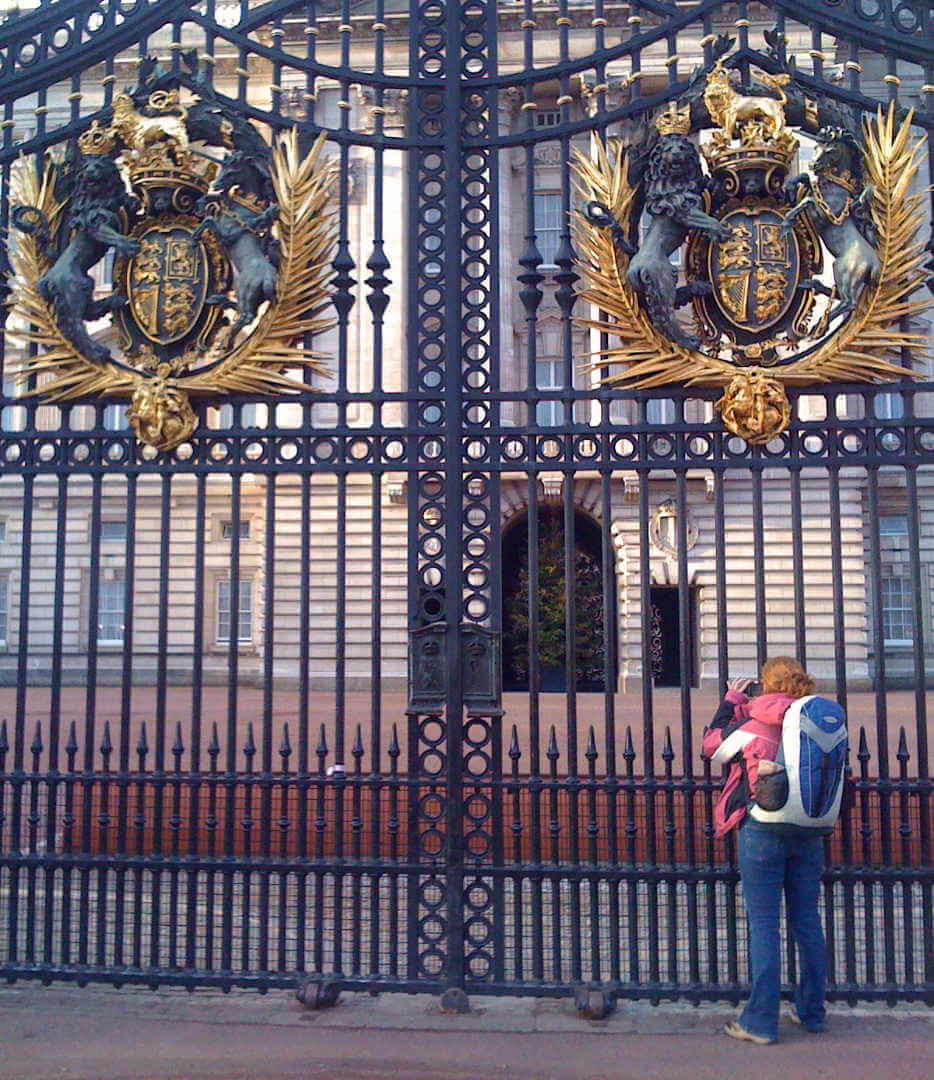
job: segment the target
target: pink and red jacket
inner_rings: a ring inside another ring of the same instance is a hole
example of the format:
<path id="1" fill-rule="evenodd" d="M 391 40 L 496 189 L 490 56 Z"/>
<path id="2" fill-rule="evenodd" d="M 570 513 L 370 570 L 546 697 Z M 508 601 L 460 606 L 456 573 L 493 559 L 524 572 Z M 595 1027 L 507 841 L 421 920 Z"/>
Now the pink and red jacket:
<path id="1" fill-rule="evenodd" d="M 745 816 L 758 775 L 759 760 L 775 760 L 781 741 L 783 716 L 794 698 L 784 693 L 762 694 L 750 700 L 744 693 L 730 689 L 726 694 L 710 726 L 704 733 L 702 752 L 713 764 L 730 765 L 729 772 L 714 810 L 715 837 L 721 837 L 738 826 Z"/>

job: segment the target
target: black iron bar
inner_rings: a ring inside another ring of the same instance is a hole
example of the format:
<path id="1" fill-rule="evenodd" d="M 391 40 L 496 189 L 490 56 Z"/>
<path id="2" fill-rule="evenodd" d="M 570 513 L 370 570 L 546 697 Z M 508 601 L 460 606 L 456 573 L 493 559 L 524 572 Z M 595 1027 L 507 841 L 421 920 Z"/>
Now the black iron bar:
<path id="1" fill-rule="evenodd" d="M 637 838 L 639 834 L 636 812 L 636 800 L 637 784 L 634 773 L 635 751 L 632 738 L 631 728 L 627 724 L 623 753 L 625 768 L 627 861 L 628 867 L 633 868 L 637 865 Z M 639 881 L 631 881 L 626 884 L 627 901 L 628 943 L 628 982 L 637 985 L 640 981 L 640 966 L 639 921 L 640 906 L 638 894 Z"/>
<path id="2" fill-rule="evenodd" d="M 522 843 L 523 835 L 522 810 L 522 793 L 523 789 L 520 779 L 520 762 L 522 754 L 519 744 L 517 727 L 513 723 L 508 754 L 511 762 L 511 782 L 508 789 L 512 796 L 512 862 L 517 868 L 522 866 Z M 523 885 L 525 878 L 520 868 L 512 879 L 513 895 L 513 976 L 516 981 L 522 981 L 524 972 L 524 960 L 523 955 L 524 941 L 523 896 Z"/>
<path id="3" fill-rule="evenodd" d="M 651 587 L 652 583 L 648 543 L 649 513 L 649 484 L 650 474 L 648 470 L 639 473 L 640 596 L 641 600 L 641 684 L 643 713 L 642 762 L 645 799 L 645 813 L 646 861 L 650 871 L 657 867 L 655 809 L 655 779 L 653 689 Z M 648 885 L 648 942 L 649 980 L 655 984 L 659 983 L 658 916 L 658 892 L 656 882 L 650 881 Z M 643 432 L 638 437 L 643 459 L 647 458 L 648 435 Z M 640 402 L 640 422 L 646 424 L 646 401 Z"/>
<path id="4" fill-rule="evenodd" d="M 260 780 L 260 854 L 267 863 L 272 849 L 273 787 L 273 701 L 276 611 L 275 601 L 276 581 L 276 474 L 270 471 L 265 475 L 264 570 L 263 658 L 263 687 Z M 260 872 L 259 923 L 261 928 L 259 936 L 258 966 L 261 971 L 269 971 L 269 936 L 267 929 L 270 924 L 270 872 L 263 868 Z M 278 881 L 279 892 L 285 891 L 286 881 L 280 874 Z"/>
<path id="5" fill-rule="evenodd" d="M 871 813 L 871 790 L 868 782 L 870 754 L 864 726 L 860 726 L 857 755 L 860 771 L 860 833 L 862 848 L 862 861 L 864 866 L 870 866 L 875 862 L 872 847 L 873 831 Z M 868 879 L 864 879 L 863 888 L 864 940 L 865 968 L 862 981 L 865 985 L 873 986 L 877 983 L 875 962 L 874 883 Z"/>
<path id="6" fill-rule="evenodd" d="M 90 563 L 88 581 L 87 638 L 87 656 L 85 702 L 85 720 L 83 742 L 83 767 L 81 793 L 81 856 L 91 853 L 95 757 L 95 731 L 97 700 L 99 607 L 102 484 L 102 475 L 97 471 L 92 476 L 90 496 Z M 91 872 L 83 860 L 79 870 L 80 893 L 79 902 L 79 964 L 88 964 Z M 99 406 L 96 410 L 96 421 L 100 424 L 101 410 Z M 97 885 L 101 889 L 102 883 L 98 878 Z"/>
<path id="7" fill-rule="evenodd" d="M 177 863 L 181 850 L 180 836 L 182 820 L 181 811 L 182 791 L 185 781 L 182 765 L 184 750 L 181 722 L 177 720 L 174 740 L 171 747 L 173 762 L 171 784 L 171 813 L 169 818 L 170 852 Z M 173 969 L 179 966 L 178 948 L 179 940 L 179 894 L 180 882 L 179 871 L 173 867 L 169 875 L 169 936 L 168 967 Z"/>
<path id="8" fill-rule="evenodd" d="M 218 764 L 220 749 L 216 722 L 212 723 L 211 737 L 207 749 L 209 764 L 208 806 L 205 821 L 208 858 L 213 860 L 217 849 L 217 835 L 219 823 L 217 798 L 219 789 L 218 780 L 219 775 Z M 214 951 L 215 925 L 214 911 L 215 907 L 215 871 L 213 867 L 206 872 L 205 901 L 205 944 L 204 949 L 206 970 L 214 970 L 216 966 Z"/>
<path id="9" fill-rule="evenodd" d="M 325 796 L 326 788 L 323 780 L 326 774 L 326 762 L 328 750 L 324 723 L 320 727 L 320 736 L 315 752 L 317 760 L 317 780 L 315 796 L 315 810 L 314 829 L 315 833 L 314 854 L 316 860 L 320 862 L 323 858 L 325 833 L 327 826 L 327 820 L 325 816 Z M 314 876 L 315 899 L 314 904 L 314 952 L 313 969 L 316 973 L 325 971 L 324 939 L 325 904 L 324 899 L 324 876 L 319 870 Z"/>
<path id="10" fill-rule="evenodd" d="M 929 780 L 927 723 L 928 719 L 926 687 L 924 621 L 921 589 L 912 589 L 912 598 L 916 755 L 919 786 L 919 834 L 921 866 L 932 865 L 932 814 L 931 791 L 924 782 Z M 920 534 L 918 503 L 917 469 L 909 466 L 906 470 L 906 500 L 909 540 L 909 561 L 911 581 L 921 581 Z M 934 900 L 931 881 L 926 881 L 921 884 L 925 983 L 934 982 Z M 911 394 L 911 412 L 914 413 L 914 398 Z"/>
<path id="11" fill-rule="evenodd" d="M 253 863 L 252 837 L 255 820 L 253 814 L 256 781 L 254 763 L 256 751 L 253 722 L 249 720 L 243 748 L 244 762 L 244 772 L 241 783 L 242 815 L 240 823 L 242 836 L 242 869 L 240 879 L 240 967 L 242 971 L 251 971 L 251 940 Z"/>
<path id="12" fill-rule="evenodd" d="M 897 754 L 899 778 L 903 786 L 899 792 L 899 836 L 901 841 L 900 862 L 903 867 L 910 867 L 912 863 L 912 831 L 910 807 L 910 794 L 908 788 L 908 769 L 910 757 L 904 726 L 900 726 Z M 904 983 L 910 986 L 915 983 L 914 940 L 913 883 L 903 879 L 899 882 L 902 895 L 902 936 L 904 948 Z"/>
<path id="13" fill-rule="evenodd" d="M 141 858 L 145 850 L 145 828 L 149 809 L 147 797 L 147 780 L 146 765 L 149 747 L 145 719 L 141 725 L 139 738 L 136 746 L 137 766 L 137 776 L 135 788 L 135 812 L 133 821 L 136 855 Z M 152 874 L 146 875 L 138 868 L 133 878 L 134 885 L 133 908 L 133 966 L 138 969 L 143 968 L 143 911 L 144 875 L 151 884 Z M 210 962 L 210 950 L 207 956 Z"/>
<path id="14" fill-rule="evenodd" d="M 76 734 L 76 721 L 72 720 L 69 726 L 69 735 L 65 746 L 66 770 L 64 810 L 62 822 L 63 832 L 62 849 L 63 855 L 67 857 L 73 855 L 75 818 L 74 807 L 76 760 L 78 749 Z M 70 860 L 64 867 L 62 887 L 61 928 L 61 963 L 67 967 L 71 959 L 72 951 L 72 881 Z M 15 940 L 11 937 L 10 941 L 11 947 Z M 11 872 L 11 884 L 14 877 Z M 10 955 L 10 960 L 14 959 L 14 955 Z"/>
<path id="15" fill-rule="evenodd" d="M 672 870 L 676 869 L 678 864 L 676 843 L 677 827 L 675 820 L 675 802 L 673 769 L 674 753 L 671 741 L 670 728 L 666 724 L 663 748 L 661 754 L 664 765 L 664 803 L 665 811 L 663 827 L 667 851 L 667 863 Z M 666 885 L 667 907 L 666 914 L 668 969 L 668 981 L 672 984 L 678 984 L 678 948 L 679 938 L 677 912 L 678 897 L 676 885 L 670 880 Z"/>
<path id="16" fill-rule="evenodd" d="M 792 569 L 793 574 L 795 653 L 797 660 L 807 670 L 806 622 L 804 588 L 804 574 L 802 512 L 801 467 L 792 467 L 789 472 L 791 507 Z"/>
<path id="17" fill-rule="evenodd" d="M 830 544 L 833 609 L 834 660 L 835 672 L 835 694 L 838 702 L 846 712 L 847 706 L 847 690 L 845 640 L 845 620 L 842 551 L 841 520 L 840 477 L 838 468 L 828 468 L 828 474 L 830 505 Z"/>
<path id="18" fill-rule="evenodd" d="M 379 862 L 382 818 L 381 811 L 383 788 L 381 773 L 381 727 L 382 723 L 381 702 L 382 687 L 381 662 L 382 640 L 382 472 L 376 472 L 373 477 L 371 491 L 372 524 L 371 529 L 371 556 L 373 571 L 371 595 L 371 661 L 370 796 L 370 846 L 374 863 Z M 369 907 L 371 915 L 369 973 L 376 978 L 380 971 L 380 943 L 381 921 L 380 888 L 381 877 L 375 865 L 370 878 Z M 377 202 L 382 203 L 381 187 Z"/>
<path id="19" fill-rule="evenodd" d="M 201 757 L 205 616 L 205 561 L 207 477 L 202 473 L 196 477 L 195 497 L 194 597 L 192 627 L 192 685 L 189 765 L 190 773 L 188 819 L 188 854 L 193 859 L 199 852 L 199 842 L 201 791 Z M 201 874 L 193 868 L 186 875 L 187 896 L 185 965 L 188 970 L 195 970 L 198 946 L 198 902 Z"/>
<path id="20" fill-rule="evenodd" d="M 869 563 L 872 610 L 873 676 L 875 699 L 876 741 L 876 754 L 878 765 L 878 789 L 880 814 L 881 856 L 883 865 L 892 866 L 890 786 L 886 683 L 885 638 L 882 604 L 882 574 L 879 512 L 878 469 L 870 468 L 867 472 L 869 540 L 870 556 Z M 895 985 L 894 898 L 890 881 L 882 884 L 885 969 L 887 985 Z"/>
<path id="21" fill-rule="evenodd" d="M 171 494 L 172 476 L 166 473 L 162 478 L 160 497 L 160 534 L 158 590 L 159 604 L 157 640 L 154 769 L 152 778 L 154 802 L 153 816 L 153 851 L 163 854 L 163 801 L 165 790 L 165 754 L 167 713 L 168 637 L 170 583 Z M 158 970 L 162 965 L 162 929 L 161 922 L 162 876 L 158 865 L 152 873 L 152 887 L 150 941 L 150 965 Z"/>
<path id="22" fill-rule="evenodd" d="M 49 718 L 49 742 L 47 811 L 46 824 L 46 851 L 55 851 L 58 822 L 57 798 L 60 785 L 59 774 L 59 744 L 61 735 L 62 675 L 63 664 L 65 557 L 67 536 L 68 478 L 66 474 L 59 474 L 57 486 L 55 562 Z M 44 882 L 45 893 L 43 963 L 49 967 L 53 962 L 54 910 L 54 875 L 47 870 Z M 121 962 L 119 929 L 116 963 Z M 118 890 L 122 884 L 123 876 L 118 873 Z M 63 870 L 62 879 L 69 875 L 69 870 Z"/>
<path id="23" fill-rule="evenodd" d="M 292 788 L 289 781 L 290 775 L 290 759 L 292 751 L 289 739 L 289 727 L 287 721 L 283 726 L 282 740 L 279 748 L 281 781 L 280 785 L 279 816 L 277 824 L 279 832 L 279 857 L 282 862 L 286 862 L 289 852 L 289 831 L 291 826 L 290 795 Z M 278 874 L 278 902 L 277 913 L 278 933 L 277 970 L 281 972 L 298 967 L 297 956 L 290 965 L 288 953 L 288 926 L 304 922 L 305 913 L 302 909 L 297 912 L 297 918 L 290 921 L 288 916 L 290 884 L 294 876 L 286 871 Z"/>
<path id="24" fill-rule="evenodd" d="M 113 749 L 109 721 L 105 719 L 100 750 L 101 765 L 100 769 L 101 777 L 98 783 L 99 810 L 98 815 L 98 853 L 105 855 L 110 853 L 110 831 L 111 819 L 109 811 L 110 785 L 110 759 Z M 102 967 L 107 961 L 107 917 L 109 872 L 103 868 L 98 872 L 97 881 L 96 929 L 96 963 Z M 33 768 L 38 772 L 38 760 Z"/>
<path id="25" fill-rule="evenodd" d="M 616 714 L 615 705 L 618 655 L 617 643 L 616 564 L 615 551 L 611 530 L 612 508 L 612 472 L 606 469 L 601 473 L 602 605 L 604 636 L 604 742 L 606 758 L 604 789 L 606 801 L 606 829 L 608 856 L 611 865 L 616 866 L 619 862 L 619 846 L 617 824 L 617 803 L 618 787 L 616 761 Z M 609 979 L 614 982 L 621 981 L 619 928 L 620 924 L 619 890 L 611 886 L 609 893 L 609 945 L 610 949 Z"/>
<path id="26" fill-rule="evenodd" d="M 387 826 L 389 834 L 389 862 L 391 866 L 398 862 L 399 850 L 399 835 L 401 828 L 398 805 L 400 789 L 398 771 L 398 762 L 401 751 L 399 746 L 396 723 L 393 723 L 390 742 L 386 752 L 390 762 L 389 775 L 389 812 Z M 390 901 L 388 931 L 389 952 L 388 977 L 393 978 L 398 977 L 400 948 L 399 917 L 399 874 L 390 874 L 389 893 Z"/>
<path id="27" fill-rule="evenodd" d="M 136 528 L 136 517 L 138 477 L 134 471 L 127 475 L 125 514 L 126 530 L 124 557 L 123 646 L 121 702 L 118 755 L 116 851 L 120 854 L 128 853 L 128 826 L 130 783 L 129 772 L 131 756 L 130 733 L 132 705 L 134 638 Z M 120 967 L 123 962 L 124 912 L 126 884 L 124 869 L 118 867 L 116 871 L 115 924 L 115 940 L 114 963 Z M 197 765 L 192 762 L 192 768 L 197 770 Z"/>
<path id="28" fill-rule="evenodd" d="M 223 850 L 229 864 L 223 874 L 221 945 L 221 969 L 230 972 L 233 968 L 233 940 L 234 850 L 237 786 L 236 770 L 240 623 L 240 533 L 241 511 L 241 476 L 239 472 L 231 475 L 231 549 L 228 586 L 228 654 L 227 719 L 225 743 Z M 233 445 L 239 447 L 240 439 L 232 438 Z"/>
<path id="29" fill-rule="evenodd" d="M 363 824 L 362 809 L 362 761 L 364 753 L 361 727 L 358 723 L 351 752 L 353 760 L 353 775 L 356 781 L 351 789 L 351 856 L 355 863 L 359 863 L 361 857 Z M 362 934 L 363 928 L 362 917 L 362 883 L 360 875 L 355 873 L 351 881 L 351 911 L 352 923 L 351 972 L 356 975 L 361 974 Z"/>
<path id="30" fill-rule="evenodd" d="M 40 720 L 36 725 L 33 741 L 30 746 L 31 766 L 31 775 L 28 781 L 29 799 L 27 819 L 27 852 L 33 855 L 37 854 L 38 828 L 41 820 L 39 809 L 41 755 L 43 748 Z M 25 959 L 26 964 L 35 964 L 36 926 L 36 889 L 37 871 L 35 865 L 31 863 L 26 868 L 27 889 L 26 894 Z"/>
<path id="31" fill-rule="evenodd" d="M 587 825 L 588 847 L 588 859 L 592 866 L 598 865 L 598 838 L 600 832 L 597 809 L 597 794 L 598 786 L 596 768 L 598 756 L 594 728 L 590 725 L 585 755 L 587 762 L 587 800 L 588 818 Z M 590 977 L 592 981 L 601 981 L 601 947 L 600 882 L 594 876 L 589 883 L 591 952 L 590 959 Z"/>
<path id="32" fill-rule="evenodd" d="M 561 863 L 559 842 L 561 827 L 559 821 L 558 803 L 559 791 L 557 782 L 559 753 L 554 725 L 552 724 L 546 753 L 549 763 L 549 775 L 550 783 L 548 792 L 550 856 L 552 866 L 557 866 Z M 562 951 L 562 908 L 561 895 L 565 882 L 570 886 L 573 879 L 551 879 L 550 886 L 551 899 L 552 951 L 551 965 L 554 979 L 560 983 L 563 976 Z"/>
<path id="33" fill-rule="evenodd" d="M 9 741 L 6 719 L 0 719 L 0 838 L 6 837 L 3 827 L 6 823 L 5 806 L 5 798 L 7 782 L 6 760 L 9 749 Z M 9 963 L 14 963 L 16 958 L 9 949 L 10 942 L 8 940 L 5 960 Z"/>
<path id="34" fill-rule="evenodd" d="M 751 474 L 752 496 L 753 565 L 754 573 L 754 582 L 757 670 L 761 668 L 767 658 L 767 618 L 763 507 L 761 456 L 761 448 L 754 447 L 754 466 Z"/>
<path id="35" fill-rule="evenodd" d="M 716 692 L 718 696 L 724 694 L 729 676 L 729 637 L 727 595 L 727 575 L 725 528 L 725 491 L 726 471 L 718 467 L 713 473 L 715 572 L 717 624 L 719 629 L 717 637 L 717 683 Z M 734 985 L 738 982 L 737 958 L 736 907 L 736 888 L 731 885 L 724 890 L 726 932 L 727 936 L 727 983 Z M 713 446 L 716 465 L 723 462 L 725 437 L 722 432 L 714 435 Z M 709 940 L 712 948 L 717 936 L 717 922 L 709 923 Z M 712 833 L 712 805 L 708 806 L 706 828 Z M 707 888 L 716 896 L 717 885 L 712 882 Z M 732 857 L 732 844 L 727 844 L 727 852 Z M 714 801 L 709 795 L 709 804 Z M 708 774 L 705 770 L 705 780 Z"/>
<path id="36" fill-rule="evenodd" d="M 301 474 L 301 498 L 299 592 L 298 722 L 297 774 L 298 778 L 297 807 L 297 852 L 300 859 L 309 853 L 309 761 L 310 626 L 311 536 L 310 514 L 311 498 L 311 475 L 306 471 Z M 297 969 L 301 972 L 306 971 L 307 875 L 301 872 L 297 877 L 296 890 L 296 906 L 300 916 L 297 921 L 296 936 Z M 309 34 L 309 42 L 314 41 L 313 36 Z"/>
<path id="37" fill-rule="evenodd" d="M 685 854 L 688 867 L 696 867 L 694 790 L 692 786 L 694 777 L 694 756 L 697 752 L 692 725 L 691 690 L 694 681 L 695 649 L 694 634 L 691 630 L 695 620 L 689 579 L 687 481 L 686 469 L 681 468 L 676 475 L 676 539 L 678 554 L 678 595 L 680 636 L 679 649 L 681 717 L 682 730 L 681 771 L 687 785 L 683 795 L 683 814 L 685 837 Z M 696 987 L 700 981 L 699 955 L 697 934 L 688 933 L 688 946 L 690 981 Z M 687 884 L 687 925 L 692 928 L 698 924 L 697 885 L 690 880 Z M 678 436 L 680 453 L 684 457 L 686 436 Z M 680 422 L 684 423 L 684 401 L 678 403 L 681 411 Z"/>

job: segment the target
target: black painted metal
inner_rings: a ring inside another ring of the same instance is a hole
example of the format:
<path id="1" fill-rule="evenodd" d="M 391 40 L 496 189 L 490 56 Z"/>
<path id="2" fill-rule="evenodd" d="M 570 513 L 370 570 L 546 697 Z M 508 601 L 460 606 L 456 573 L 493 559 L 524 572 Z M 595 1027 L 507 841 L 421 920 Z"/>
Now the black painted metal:
<path id="1" fill-rule="evenodd" d="M 859 729 L 853 797 L 832 845 L 823 895 L 835 997 L 934 1000 L 931 807 L 922 590 L 913 593 L 913 730 L 901 726 L 890 770 L 879 564 L 879 476 L 904 478 L 911 577 L 922 579 L 919 503 L 934 456 L 933 383 L 903 385 L 904 416 L 876 419 L 877 389 L 833 385 L 813 392 L 827 419 L 796 418 L 777 448 L 749 449 L 700 416 L 715 393 L 666 389 L 675 418 L 652 422 L 653 395 L 584 385 L 577 375 L 570 149 L 590 132 L 614 133 L 685 89 L 684 41 L 693 36 L 709 65 L 714 32 L 734 33 L 741 65 L 776 66 L 744 4 L 580 3 L 307 0 L 241 5 L 238 25 L 217 17 L 214 4 L 62 0 L 0 24 L 2 230 L 8 225 L 11 165 L 86 128 L 132 69 L 124 60 L 153 51 L 178 72 L 180 51 L 193 45 L 212 59 L 217 93 L 266 130 L 325 130 L 342 167 L 335 286 L 334 380 L 302 395 L 300 426 L 287 426 L 273 409 L 258 429 L 239 400 L 221 425 L 204 407 L 190 444 L 159 457 L 104 424 L 103 406 L 51 408 L 4 395 L 0 459 L 8 538 L 19 550 L 8 578 L 9 710 L 0 717 L 0 972 L 7 977 L 203 985 L 352 987 L 558 994 L 595 983 L 609 995 L 738 998 L 747 973 L 733 844 L 714 841 L 710 821 L 718 779 L 696 758 L 703 721 L 685 679 L 669 726 L 650 678 L 619 698 L 611 690 L 625 645 L 609 633 L 603 661 L 606 689 L 596 711 L 577 693 L 573 655 L 566 656 L 564 703 L 557 722 L 539 681 L 537 590 L 529 589 L 529 693 L 498 700 L 496 662 L 502 614 L 501 533 L 507 486 L 524 497 L 530 580 L 538 580 L 543 482 L 560 483 L 566 563 L 574 560 L 578 484 L 591 484 L 588 509 L 599 522 L 603 626 L 617 618 L 615 514 L 629 500 L 638 549 L 628 573 L 644 598 L 652 588 L 649 482 L 669 477 L 677 511 L 676 578 L 681 626 L 691 619 L 687 525 L 688 485 L 703 477 L 712 500 L 708 570 L 716 612 L 716 679 L 724 682 L 735 650 L 726 515 L 738 483 L 751 493 L 752 637 L 761 660 L 771 640 L 764 508 L 777 479 L 788 486 L 795 649 L 806 661 L 818 637 L 805 585 L 804 496 L 825 506 L 836 696 L 848 703 L 842 479 L 860 470 L 867 483 L 872 652 L 877 666 L 874 730 Z M 810 89 L 865 108 L 910 86 L 920 129 L 934 130 L 934 52 L 930 3 L 773 2 L 776 30 L 808 36 Z M 212 513 L 229 506 L 229 638 L 237 638 L 246 492 L 258 490 L 265 536 L 258 700 L 246 693 L 248 655 L 228 649 L 222 709 L 211 694 Z M 405 477 L 408 626 L 416 642 L 409 705 L 385 694 L 388 529 L 398 514 L 383 489 Z M 116 710 L 107 713 L 96 603 L 114 550 L 102 541 L 104 499 L 117 492 L 125 503 L 123 642 Z M 369 693 L 354 705 L 349 664 L 361 601 L 349 588 L 353 518 L 362 505 L 373 559 L 367 603 Z M 553 266 L 544 266 L 535 215 L 535 176 L 552 147 L 561 215 Z M 174 692 L 177 652 L 168 601 L 189 588 L 188 713 Z M 329 528 L 336 539 L 331 614 L 316 612 L 318 537 Z M 651 670 L 652 614 L 644 604 L 627 623 L 626 657 Z M 539 337 L 549 322 L 560 327 L 560 385 L 538 388 Z M 384 331 L 398 304 L 405 303 L 404 389 L 388 379 L 402 346 Z M 275 684 L 291 625 L 297 627 L 297 690 Z M 357 162 L 373 163 L 363 195 L 373 221 L 351 216 Z M 140 567 L 155 567 L 155 620 L 133 584 Z M 513 373 L 502 368 L 512 319 L 526 327 Z M 76 587 L 87 595 L 76 645 L 65 594 Z M 372 363 L 371 385 L 352 376 L 351 335 Z M 566 575 L 565 634 L 576 632 L 575 575 Z M 405 201 L 405 250 L 392 247 L 393 213 Z M 511 168 L 524 171 L 522 196 L 504 213 Z M 330 676 L 314 671 L 315 647 L 329 632 Z M 89 524 L 78 567 L 73 536 L 78 505 Z M 522 47 L 522 66 L 500 62 L 503 35 Z M 400 166 L 405 183 L 384 206 L 385 183 Z M 289 556 L 297 563 L 295 590 L 279 592 Z M 182 545 L 193 555 L 190 586 L 177 569 Z M 153 695 L 136 681 L 142 661 L 152 665 Z M 547 96 L 555 123 L 537 125 L 537 107 Z M 558 423 L 539 424 L 541 405 L 554 404 Z M 294 552 L 279 522 L 297 518 Z M 844 81 L 827 77 L 827 61 L 844 62 Z M 642 706 L 635 727 L 621 718 L 634 700 Z M 418 668 L 426 641 L 434 668 Z M 651 77 L 660 45 L 665 75 Z M 874 86 L 860 76 L 880 62 Z M 684 636 L 680 668 L 693 662 Z M 611 69 L 626 64 L 628 89 Z"/>

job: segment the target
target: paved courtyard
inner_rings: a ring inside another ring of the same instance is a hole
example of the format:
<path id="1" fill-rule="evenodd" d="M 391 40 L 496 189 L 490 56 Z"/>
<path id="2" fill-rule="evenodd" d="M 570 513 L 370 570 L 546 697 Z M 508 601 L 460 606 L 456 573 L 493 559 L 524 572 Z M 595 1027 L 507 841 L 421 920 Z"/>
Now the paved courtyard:
<path id="1" fill-rule="evenodd" d="M 904 726 L 910 756 L 909 775 L 917 775 L 917 724 L 914 692 L 896 691 L 885 695 L 891 776 L 898 773 L 897 751 L 900 726 Z M 674 775 L 682 771 L 682 711 L 680 690 L 667 688 L 655 690 L 653 723 L 656 767 L 659 771 L 666 727 L 671 730 Z M 603 694 L 580 694 L 576 698 L 579 769 L 586 769 L 585 749 L 591 725 L 598 750 L 597 775 L 605 773 L 605 700 Z M 202 768 L 209 766 L 206 751 L 215 722 L 220 746 L 219 767 L 225 768 L 230 697 L 225 687 L 205 687 L 201 699 Z M 182 767 L 189 768 L 192 739 L 192 692 L 190 687 L 168 687 L 165 693 L 166 759 L 170 767 L 173 760 L 168 751 L 175 738 L 176 723 L 180 725 L 183 746 Z M 621 693 L 614 696 L 617 769 L 623 769 L 622 753 L 627 725 L 632 729 L 636 773 L 642 772 L 643 716 L 641 693 Z M 371 769 L 372 709 L 370 693 L 354 691 L 345 695 L 345 758 L 348 765 L 357 725 L 361 728 L 364 773 Z M 130 697 L 129 740 L 132 767 L 136 766 L 135 750 L 145 721 L 152 768 L 158 710 L 154 687 L 133 686 Z M 555 728 L 560 755 L 559 774 L 567 771 L 568 702 L 565 694 L 541 694 L 539 722 L 543 768 L 548 764 L 544 754 L 552 724 Z M 272 744 L 275 769 L 286 724 L 292 749 L 291 770 L 295 770 L 299 730 L 299 693 L 277 689 L 272 696 Z M 250 723 L 259 748 L 263 728 L 264 692 L 257 688 L 239 688 L 235 696 L 238 769 L 246 763 L 242 753 Z M 314 754 L 322 723 L 326 734 L 329 764 L 336 760 L 336 706 L 333 692 L 311 692 L 308 705 L 311 764 L 316 765 Z M 860 726 L 864 726 L 871 757 L 870 774 L 877 773 L 877 700 L 873 693 L 852 693 L 847 702 L 852 747 L 855 752 Z M 503 743 L 508 750 L 512 725 L 516 726 L 520 752 L 520 773 L 528 773 L 531 723 L 528 694 L 504 694 Z M 381 767 L 388 771 L 387 752 L 395 723 L 401 747 L 400 770 L 406 769 L 406 698 L 401 692 L 381 694 Z M 106 721 L 116 748 L 110 765 L 118 761 L 122 708 L 122 687 L 99 687 L 95 697 L 95 745 L 99 748 Z M 80 765 L 83 761 L 87 704 L 85 687 L 73 686 L 61 689 L 61 747 L 67 740 L 69 722 L 76 722 Z M 38 723 L 42 727 L 43 751 L 40 760 L 47 761 L 50 694 L 48 687 L 29 687 L 26 696 L 26 747 L 30 745 Z M 691 691 L 691 742 L 695 775 L 701 773 L 700 746 L 703 729 L 718 705 L 717 695 L 709 691 Z M 16 704 L 16 688 L 0 688 L 0 719 L 7 718 L 9 737 Z M 925 722 L 929 744 L 934 747 L 934 705 Z"/>
<path id="2" fill-rule="evenodd" d="M 445 1080 L 505 1077 L 533 1080 L 677 1080 L 722 1080 L 737 1077 L 787 1078 L 844 1076 L 851 1080 L 874 1080 L 881 1075 L 898 1076 L 900 1080 L 928 1080 L 934 1013 L 921 1007 L 831 1007 L 826 1035 L 814 1037 L 783 1021 L 778 1045 L 760 1048 L 734 1042 L 720 1032 L 734 1010 L 721 1005 L 683 1006 L 623 1002 L 606 1021 L 585 1021 L 578 1016 L 569 1000 L 474 998 L 470 1015 L 441 1015 L 437 999 L 423 995 L 346 995 L 333 1010 L 305 1012 L 290 993 L 195 992 L 63 987 L 44 988 L 21 983 L 0 992 L 0 1076 L 5 1080 L 150 1080 L 222 1077 L 226 1080 L 327 1077 Z"/>

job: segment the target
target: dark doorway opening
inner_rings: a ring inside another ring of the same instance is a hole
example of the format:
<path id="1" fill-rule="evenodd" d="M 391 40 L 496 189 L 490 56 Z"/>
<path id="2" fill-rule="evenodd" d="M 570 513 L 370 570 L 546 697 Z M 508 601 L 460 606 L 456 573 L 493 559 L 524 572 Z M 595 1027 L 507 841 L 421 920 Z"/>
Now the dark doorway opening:
<path id="1" fill-rule="evenodd" d="M 682 633 L 677 586 L 652 586 L 650 593 L 651 615 L 651 657 L 653 681 L 656 686 L 678 686 L 682 685 L 681 644 Z M 685 673 L 689 687 L 697 685 L 695 656 L 697 591 L 693 586 L 689 588 L 688 623 L 686 630 L 688 641 L 688 669 Z"/>
<path id="2" fill-rule="evenodd" d="M 584 513 L 575 512 L 575 545 L 576 691 L 581 692 L 602 692 L 605 688 L 605 655 L 615 638 L 610 639 L 604 628 L 602 535 L 600 525 Z M 542 504 L 539 509 L 538 651 L 539 655 L 539 687 L 542 692 L 565 692 L 567 688 L 565 622 L 564 508 Z M 520 691 L 529 689 L 528 610 L 529 588 L 527 515 L 522 515 L 503 531 L 503 600 L 504 690 Z M 617 631 L 615 586 L 610 594 L 610 635 Z M 616 687 L 616 647 L 611 650 L 610 690 Z"/>

